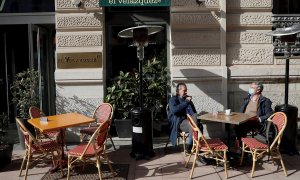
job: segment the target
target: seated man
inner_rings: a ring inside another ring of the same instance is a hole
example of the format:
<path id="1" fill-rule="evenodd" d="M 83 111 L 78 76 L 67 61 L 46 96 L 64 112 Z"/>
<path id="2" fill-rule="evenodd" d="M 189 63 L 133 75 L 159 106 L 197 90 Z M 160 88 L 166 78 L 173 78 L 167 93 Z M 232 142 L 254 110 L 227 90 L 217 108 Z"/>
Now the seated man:
<path id="1" fill-rule="evenodd" d="M 191 97 L 187 95 L 187 88 L 185 83 L 178 83 L 176 89 L 176 96 L 173 96 L 169 101 L 169 110 L 168 117 L 170 128 L 170 138 L 172 145 L 176 145 L 177 137 L 178 130 L 189 133 L 187 145 L 187 152 L 190 152 L 193 144 L 192 137 L 192 130 L 187 119 L 186 114 L 188 114 L 192 116 L 197 125 L 197 113 Z"/>
<path id="2" fill-rule="evenodd" d="M 248 121 L 240 125 L 236 126 L 235 127 L 238 152 L 240 152 L 241 142 L 241 138 L 246 136 L 248 131 L 255 129 L 260 129 L 265 121 L 272 115 L 273 111 L 271 107 L 272 102 L 261 94 L 263 90 L 263 84 L 259 82 L 253 82 L 250 86 L 248 94 L 249 95 L 245 98 L 240 110 L 240 112 L 245 113 L 251 115 L 255 115 L 255 117 Z"/>

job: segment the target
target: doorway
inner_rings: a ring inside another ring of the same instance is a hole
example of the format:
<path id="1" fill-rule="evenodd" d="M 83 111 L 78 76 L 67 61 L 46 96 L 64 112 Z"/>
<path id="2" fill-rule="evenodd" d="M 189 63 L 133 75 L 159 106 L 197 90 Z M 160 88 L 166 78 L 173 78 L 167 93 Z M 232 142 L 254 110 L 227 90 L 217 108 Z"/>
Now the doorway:
<path id="1" fill-rule="evenodd" d="M 158 33 L 150 36 L 149 39 L 149 45 L 145 49 L 145 53 L 144 62 L 160 55 L 164 53 L 166 57 L 163 57 L 163 64 L 167 64 L 169 48 L 167 41 L 169 24 L 169 18 L 170 14 L 169 7 L 105 7 L 105 49 L 106 55 L 105 59 L 106 73 L 106 84 L 109 85 L 111 80 L 118 75 L 120 71 L 129 72 L 134 70 L 138 70 L 138 63 L 136 47 L 132 45 L 132 38 L 126 39 L 118 37 L 118 34 L 120 31 L 130 27 L 141 25 L 159 25 L 164 27 L 164 29 Z"/>
<path id="2" fill-rule="evenodd" d="M 0 25 L 0 97 L 1 101 L 0 106 L 0 112 L 5 112 L 10 117 L 10 121 L 14 123 L 14 117 L 16 117 L 16 112 L 15 108 L 11 103 L 10 87 L 13 82 L 13 79 L 16 74 L 25 70 L 28 68 L 33 68 L 39 71 L 40 86 L 39 90 L 41 107 L 46 114 L 55 113 L 55 100 L 54 67 L 54 57 L 55 47 L 53 43 L 53 39 L 55 36 L 55 28 L 54 24 L 40 25 L 25 24 L 23 25 Z"/>

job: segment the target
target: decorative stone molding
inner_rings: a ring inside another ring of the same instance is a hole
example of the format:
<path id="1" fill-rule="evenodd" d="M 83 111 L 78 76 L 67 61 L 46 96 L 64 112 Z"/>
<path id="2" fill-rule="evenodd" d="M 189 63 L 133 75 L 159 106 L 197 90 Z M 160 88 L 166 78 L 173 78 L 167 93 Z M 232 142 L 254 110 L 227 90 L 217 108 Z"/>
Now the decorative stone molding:
<path id="1" fill-rule="evenodd" d="M 266 34 L 263 34 L 270 31 L 243 31 L 241 32 L 229 32 L 227 35 L 227 43 L 231 43 L 252 44 L 271 44 L 272 42 L 272 37 L 264 35 Z"/>
<path id="2" fill-rule="evenodd" d="M 261 8 L 267 8 L 271 9 L 272 7 L 272 0 L 227 0 L 227 8 L 232 9 L 237 9 L 254 8 L 256 9 Z"/>
<path id="3" fill-rule="evenodd" d="M 173 49 L 172 53 L 173 63 L 174 66 L 192 66 L 211 65 L 220 65 L 221 63 L 220 50 L 218 49 Z"/>
<path id="4" fill-rule="evenodd" d="M 77 9 L 94 8 L 98 8 L 98 9 L 102 7 L 99 7 L 99 0 L 82 0 L 82 4 L 80 8 L 77 7 L 73 5 L 71 0 L 55 0 L 56 10 L 69 9 Z"/>
<path id="5" fill-rule="evenodd" d="M 102 32 L 94 32 L 88 31 L 90 32 L 57 32 L 56 35 L 56 46 L 59 47 L 81 47 L 98 46 L 102 46 Z"/>
<path id="6" fill-rule="evenodd" d="M 212 31 L 210 32 L 206 31 L 190 32 L 184 31 L 186 32 L 173 32 L 172 35 L 172 42 L 175 47 L 187 47 L 192 48 L 190 47 L 210 46 L 215 45 L 213 46 L 218 47 L 220 43 L 220 32 L 218 31 Z"/>
<path id="7" fill-rule="evenodd" d="M 189 27 L 192 28 L 197 28 L 214 27 L 218 27 L 219 25 L 219 17 L 213 14 L 205 14 L 187 13 L 175 13 L 171 14 L 171 24 L 172 28 L 183 28 L 185 29 Z"/>
<path id="8" fill-rule="evenodd" d="M 228 14 L 227 17 L 227 21 L 228 25 L 226 26 L 270 26 L 270 31 L 271 29 L 271 24 L 272 26 L 271 20 L 272 14 L 270 13 L 245 13 L 241 14 Z"/>
<path id="9" fill-rule="evenodd" d="M 200 5 L 196 3 L 196 0 L 172 0 L 171 8 L 171 12 L 175 12 L 186 11 L 186 12 L 191 11 L 199 11 L 199 10 L 203 11 L 218 10 L 219 8 L 219 0 L 207 0 L 203 3 Z"/>
<path id="10" fill-rule="evenodd" d="M 93 28 L 102 29 L 103 25 L 103 14 L 99 13 L 91 13 L 85 14 L 81 13 L 73 14 L 58 14 L 57 12 L 56 17 L 56 28 L 57 30 L 62 29 L 67 29 L 82 28 L 86 29 L 89 28 Z"/>
<path id="11" fill-rule="evenodd" d="M 300 59 L 299 58 L 297 59 L 290 59 L 290 65 L 300 65 Z M 275 59 L 276 64 L 286 64 L 286 60 L 283 56 L 282 58 L 284 59 Z"/>
<path id="12" fill-rule="evenodd" d="M 198 6 L 198 3 L 197 5 L 196 0 L 172 0 L 171 5 L 172 7 L 176 6 L 174 7 L 179 6 Z M 219 0 L 206 0 L 203 5 L 204 6 L 208 7 L 215 6 L 219 6 Z"/>
<path id="13" fill-rule="evenodd" d="M 273 49 L 272 47 L 268 48 L 263 47 L 259 48 L 243 48 L 233 47 L 229 47 L 227 50 L 228 65 L 229 64 L 253 64 L 251 65 L 260 64 L 274 64 L 273 59 Z"/>
<path id="14" fill-rule="evenodd" d="M 297 13 L 297 15 L 293 14 L 294 15 L 288 14 L 282 14 L 280 15 L 273 15 L 272 19 L 273 25 L 273 27 L 277 28 L 288 27 L 293 25 L 294 23 L 299 24 L 300 22 L 300 17 Z"/>

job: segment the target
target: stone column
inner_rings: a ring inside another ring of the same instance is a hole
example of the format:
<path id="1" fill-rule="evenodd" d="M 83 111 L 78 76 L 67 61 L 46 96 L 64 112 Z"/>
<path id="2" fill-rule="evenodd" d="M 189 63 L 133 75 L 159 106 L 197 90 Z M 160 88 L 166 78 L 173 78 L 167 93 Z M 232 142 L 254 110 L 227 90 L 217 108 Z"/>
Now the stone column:
<path id="1" fill-rule="evenodd" d="M 56 92 L 56 109 L 57 113 L 73 112 L 76 111 L 87 115 L 91 115 L 98 104 L 103 101 L 103 82 L 105 65 L 103 47 L 103 20 L 104 18 L 102 9 L 99 5 L 99 0 L 90 0 L 80 1 L 83 3 L 78 7 L 73 4 L 71 0 L 55 0 L 56 16 L 56 68 L 55 72 Z"/>

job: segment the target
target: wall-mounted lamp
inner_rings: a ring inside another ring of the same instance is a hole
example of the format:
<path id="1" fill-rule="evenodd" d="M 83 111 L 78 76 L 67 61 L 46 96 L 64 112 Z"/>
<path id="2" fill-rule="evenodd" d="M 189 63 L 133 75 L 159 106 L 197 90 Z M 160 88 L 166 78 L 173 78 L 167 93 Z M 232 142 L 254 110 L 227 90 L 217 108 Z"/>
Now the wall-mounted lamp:
<path id="1" fill-rule="evenodd" d="M 196 2 L 199 6 L 204 4 L 206 0 L 196 0 Z"/>
<path id="2" fill-rule="evenodd" d="M 82 4 L 81 0 L 71 0 L 72 4 L 77 7 L 80 7 Z"/>

